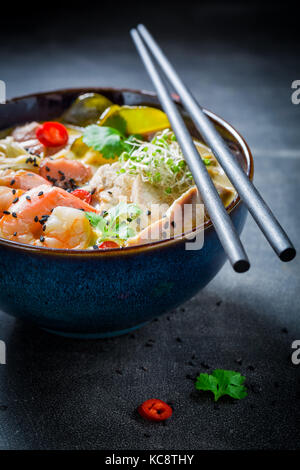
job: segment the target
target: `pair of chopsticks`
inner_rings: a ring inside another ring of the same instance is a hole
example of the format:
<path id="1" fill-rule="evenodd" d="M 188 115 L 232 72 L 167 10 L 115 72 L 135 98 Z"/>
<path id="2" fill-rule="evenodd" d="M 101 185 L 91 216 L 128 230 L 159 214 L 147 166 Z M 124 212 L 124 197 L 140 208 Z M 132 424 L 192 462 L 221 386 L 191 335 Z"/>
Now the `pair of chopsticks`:
<path id="1" fill-rule="evenodd" d="M 235 271 L 244 272 L 248 270 L 250 265 L 247 255 L 236 231 L 201 158 L 198 152 L 181 115 L 169 92 L 165 81 L 158 72 L 157 67 L 151 56 L 149 50 L 164 73 L 167 79 L 179 96 L 184 107 L 189 114 L 198 130 L 207 144 L 212 150 L 215 156 L 236 189 L 251 214 L 273 249 L 282 261 L 290 261 L 296 256 L 296 250 L 276 218 L 253 184 L 246 175 L 227 145 L 194 97 L 184 84 L 171 64 L 157 43 L 144 25 L 138 25 L 137 29 L 132 29 L 130 32 L 138 52 L 152 81 L 163 109 L 167 115 L 170 123 L 193 177 L 204 204 L 217 233 L 220 241 Z"/>

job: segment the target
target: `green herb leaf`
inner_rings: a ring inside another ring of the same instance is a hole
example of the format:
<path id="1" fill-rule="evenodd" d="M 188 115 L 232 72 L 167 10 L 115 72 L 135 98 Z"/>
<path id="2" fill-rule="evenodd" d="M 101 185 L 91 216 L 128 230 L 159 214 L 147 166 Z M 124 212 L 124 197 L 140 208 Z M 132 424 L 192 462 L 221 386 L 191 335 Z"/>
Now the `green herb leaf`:
<path id="1" fill-rule="evenodd" d="M 123 135 L 125 136 L 126 132 L 127 124 L 125 119 L 117 114 L 114 114 L 109 117 L 106 120 L 105 124 L 111 128 L 113 128 L 117 130 Z"/>
<path id="2" fill-rule="evenodd" d="M 197 390 L 210 391 L 214 394 L 215 401 L 217 401 L 220 397 L 224 395 L 228 395 L 236 399 L 241 399 L 247 397 L 247 388 L 243 385 L 246 378 L 238 372 L 227 370 L 217 369 L 210 375 L 206 373 L 202 373 L 197 377 L 195 386 Z"/>
<path id="3" fill-rule="evenodd" d="M 85 214 L 89 221 L 92 226 L 95 227 L 97 226 L 101 219 L 103 219 L 104 218 L 100 215 L 93 212 L 85 212 Z"/>
<path id="4" fill-rule="evenodd" d="M 99 239 L 97 240 L 97 244 L 103 241 L 108 240 L 120 239 L 125 240 L 134 236 L 136 232 L 129 224 L 141 214 L 141 209 L 135 204 L 128 204 L 124 202 L 120 202 L 117 206 L 113 207 L 103 216 L 90 212 L 86 212 L 85 214 L 91 224 L 99 234 Z"/>
<path id="5" fill-rule="evenodd" d="M 131 149 L 131 146 L 125 143 L 125 136 L 116 129 L 110 127 L 100 126 L 93 124 L 86 127 L 84 131 L 83 138 L 83 142 L 89 147 L 91 147 L 95 150 L 101 152 L 104 158 L 108 159 L 112 159 L 117 156 L 120 156 L 123 151 L 127 151 Z"/>
<path id="6" fill-rule="evenodd" d="M 206 166 L 212 165 L 211 164 L 211 160 L 208 158 L 203 158 L 203 161 Z"/>

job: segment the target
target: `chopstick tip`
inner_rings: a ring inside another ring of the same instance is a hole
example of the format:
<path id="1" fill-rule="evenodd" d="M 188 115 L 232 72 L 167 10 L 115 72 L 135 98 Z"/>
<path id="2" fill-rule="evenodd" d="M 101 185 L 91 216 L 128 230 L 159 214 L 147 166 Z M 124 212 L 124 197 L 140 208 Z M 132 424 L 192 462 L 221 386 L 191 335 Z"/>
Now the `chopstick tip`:
<path id="1" fill-rule="evenodd" d="M 250 266 L 250 262 L 246 259 L 241 259 L 233 264 L 233 266 L 234 270 L 238 273 L 243 273 L 249 270 Z"/>
<path id="2" fill-rule="evenodd" d="M 295 258 L 296 254 L 296 249 L 292 246 L 293 247 L 289 247 L 282 251 L 279 256 L 282 262 L 288 262 Z"/>

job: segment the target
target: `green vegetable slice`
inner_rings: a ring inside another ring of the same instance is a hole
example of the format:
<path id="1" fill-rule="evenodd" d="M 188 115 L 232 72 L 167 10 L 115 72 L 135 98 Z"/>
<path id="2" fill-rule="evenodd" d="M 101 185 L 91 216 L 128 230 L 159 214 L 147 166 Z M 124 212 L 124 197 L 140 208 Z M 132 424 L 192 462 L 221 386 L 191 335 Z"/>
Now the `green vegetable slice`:
<path id="1" fill-rule="evenodd" d="M 62 119 L 64 122 L 83 127 L 96 122 L 105 110 L 112 105 L 111 101 L 103 95 L 95 93 L 85 93 L 87 94 L 80 95 L 63 115 Z"/>

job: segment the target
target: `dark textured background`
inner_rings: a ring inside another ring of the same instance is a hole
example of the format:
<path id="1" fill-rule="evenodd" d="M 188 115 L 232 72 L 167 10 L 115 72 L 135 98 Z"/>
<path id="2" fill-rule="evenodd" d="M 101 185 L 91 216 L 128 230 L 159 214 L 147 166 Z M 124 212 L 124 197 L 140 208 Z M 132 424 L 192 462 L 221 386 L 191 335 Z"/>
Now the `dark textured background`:
<path id="1" fill-rule="evenodd" d="M 104 341 L 77 341 L 55 337 L 16 321 L 4 314 L 0 314 L 0 338 L 7 343 L 7 365 L 0 365 L 0 449 L 243 449 L 264 448 L 299 449 L 300 397 L 300 366 L 294 366 L 290 360 L 292 340 L 300 339 L 299 296 L 300 285 L 299 258 L 288 264 L 278 262 L 249 216 L 243 236 L 252 264 L 251 271 L 242 275 L 234 274 L 228 263 L 208 287 L 184 305 L 131 335 Z M 0 18 L 0 79 L 6 80 L 8 97 L 32 92 L 72 86 L 106 85 L 153 89 L 130 41 L 128 29 L 139 21 L 145 22 L 153 31 L 202 104 L 231 122 L 246 138 L 255 156 L 255 180 L 299 249 L 300 106 L 291 105 L 291 82 L 300 78 L 298 17 L 293 5 L 277 6 L 270 3 L 246 4 L 211 2 L 156 3 L 114 4 L 110 8 L 89 6 L 32 10 L 26 5 L 11 8 L 9 14 Z M 200 372 L 210 371 L 216 368 L 236 369 L 246 375 L 250 395 L 243 401 L 234 401 L 224 398 L 215 405 L 210 395 L 194 391 L 193 378 Z M 140 419 L 134 409 L 149 397 L 157 397 L 172 403 L 175 415 L 164 425 L 150 424 Z"/>

